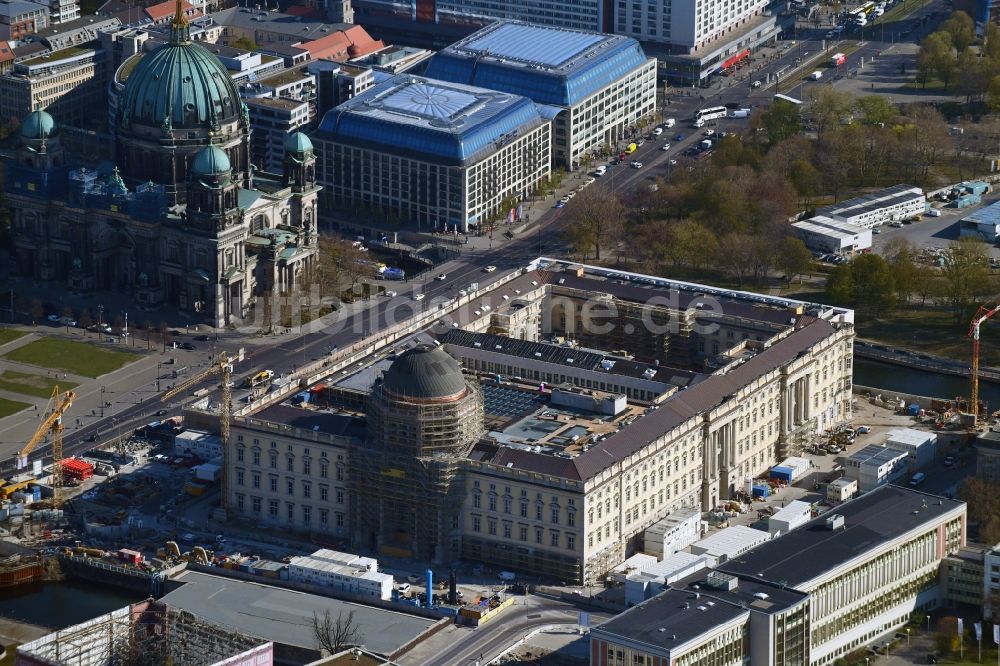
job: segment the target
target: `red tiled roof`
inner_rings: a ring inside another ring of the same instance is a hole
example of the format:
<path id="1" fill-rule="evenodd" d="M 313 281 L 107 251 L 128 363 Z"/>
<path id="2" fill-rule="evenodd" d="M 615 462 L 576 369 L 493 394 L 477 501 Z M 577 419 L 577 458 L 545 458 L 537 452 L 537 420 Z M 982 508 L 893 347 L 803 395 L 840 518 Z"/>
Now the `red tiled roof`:
<path id="1" fill-rule="evenodd" d="M 176 5 L 173 0 L 167 0 L 167 1 L 147 7 L 144 10 L 149 17 L 155 24 L 174 16 Z M 189 18 L 202 14 L 197 10 L 186 0 L 182 0 L 182 9 L 185 15 Z"/>
<path id="2" fill-rule="evenodd" d="M 385 47 L 384 43 L 380 40 L 374 40 L 365 30 L 362 26 L 353 26 L 346 30 L 337 30 L 331 34 L 315 40 L 299 44 L 298 47 L 309 52 L 312 60 L 327 59 L 338 59 L 362 57 Z"/>

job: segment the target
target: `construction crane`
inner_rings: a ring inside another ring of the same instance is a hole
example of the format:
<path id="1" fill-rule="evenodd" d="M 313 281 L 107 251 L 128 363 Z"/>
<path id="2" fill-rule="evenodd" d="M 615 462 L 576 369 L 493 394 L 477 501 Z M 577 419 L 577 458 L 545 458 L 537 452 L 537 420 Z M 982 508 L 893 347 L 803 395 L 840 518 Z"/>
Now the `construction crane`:
<path id="1" fill-rule="evenodd" d="M 161 396 L 160 401 L 164 402 L 208 378 L 221 373 L 222 380 L 221 384 L 222 396 L 220 408 L 220 434 L 223 463 L 221 479 L 222 492 L 221 497 L 222 508 L 227 508 L 228 496 L 228 482 L 226 470 L 228 461 L 228 447 L 230 424 L 232 412 L 232 379 L 233 363 L 237 359 L 225 352 L 221 352 L 207 368 L 180 384 L 167 391 Z"/>
<path id="2" fill-rule="evenodd" d="M 979 397 L 980 351 L 980 329 L 982 324 L 1000 311 L 1000 303 L 991 307 L 981 306 L 972 320 L 969 333 L 972 341 L 971 406 L 972 424 L 974 428 L 978 427 Z"/>
<path id="3" fill-rule="evenodd" d="M 59 489 L 62 485 L 62 460 L 63 428 L 62 417 L 74 402 L 75 394 L 72 390 L 60 393 L 58 386 L 54 386 L 53 391 L 45 411 L 47 415 L 26 444 L 19 452 L 17 458 L 17 465 L 19 469 L 27 466 L 27 459 L 29 455 L 50 431 L 52 435 L 53 482 L 54 502 L 57 509 L 61 503 Z"/>

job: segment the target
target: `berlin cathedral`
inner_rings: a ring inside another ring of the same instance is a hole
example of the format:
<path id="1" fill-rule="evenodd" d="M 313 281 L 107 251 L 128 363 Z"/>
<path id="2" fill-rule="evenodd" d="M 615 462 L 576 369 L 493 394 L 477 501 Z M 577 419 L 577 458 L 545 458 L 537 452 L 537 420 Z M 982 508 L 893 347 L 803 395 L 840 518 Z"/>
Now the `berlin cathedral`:
<path id="1" fill-rule="evenodd" d="M 111 86 L 115 164 L 84 165 L 67 160 L 60 145 L 58 126 L 48 112 L 36 110 L 22 121 L 16 163 L 8 165 L 5 189 L 11 213 L 15 273 L 80 293 L 111 291 L 130 294 L 137 304 L 147 306 L 171 305 L 196 314 L 201 321 L 217 327 L 238 323 L 260 295 L 286 293 L 308 282 L 317 262 L 317 194 L 314 146 L 304 134 L 294 132 L 286 140 L 282 174 L 256 172 L 250 162 L 250 120 L 238 90 L 223 64 L 212 53 L 191 39 L 187 21 L 180 9 L 172 21 L 170 42 L 126 60 L 116 72 Z"/>

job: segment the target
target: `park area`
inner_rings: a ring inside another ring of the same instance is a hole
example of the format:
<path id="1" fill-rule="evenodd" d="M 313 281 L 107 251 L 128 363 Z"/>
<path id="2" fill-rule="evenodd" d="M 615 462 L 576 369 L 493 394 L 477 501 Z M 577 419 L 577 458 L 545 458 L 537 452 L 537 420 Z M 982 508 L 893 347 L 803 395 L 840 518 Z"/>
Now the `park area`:
<path id="1" fill-rule="evenodd" d="M 10 328 L 0 328 L 0 346 L 15 340 L 27 334 L 25 332 Z"/>
<path id="2" fill-rule="evenodd" d="M 0 390 L 4 390 L 42 398 L 47 398 L 52 395 L 54 388 L 58 385 L 61 391 L 77 387 L 76 383 L 64 379 L 58 381 L 54 378 L 11 370 L 5 370 L 0 375 Z"/>
<path id="3" fill-rule="evenodd" d="M 29 404 L 0 397 L 0 418 L 6 417 L 18 412 L 30 406 Z"/>
<path id="4" fill-rule="evenodd" d="M 90 344 L 53 338 L 43 338 L 20 347 L 4 355 L 7 360 L 29 364 L 64 372 L 95 378 L 116 370 L 137 359 L 137 355 L 127 352 L 102 349 Z"/>

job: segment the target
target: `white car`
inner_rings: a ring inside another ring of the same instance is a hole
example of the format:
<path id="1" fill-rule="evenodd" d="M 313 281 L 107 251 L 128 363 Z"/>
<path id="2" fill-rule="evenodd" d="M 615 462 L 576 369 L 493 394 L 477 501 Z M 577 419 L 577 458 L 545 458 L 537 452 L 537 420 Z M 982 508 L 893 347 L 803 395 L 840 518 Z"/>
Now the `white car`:
<path id="1" fill-rule="evenodd" d="M 670 149 L 671 145 L 669 143 L 665 143 L 661 146 L 660 150 L 663 151 L 667 151 Z"/>
<path id="2" fill-rule="evenodd" d="M 488 273 L 496 272 L 497 268 L 495 265 L 489 265 L 485 267 L 484 271 Z"/>
<path id="3" fill-rule="evenodd" d="M 632 161 L 630 165 L 632 168 L 636 169 L 640 169 L 643 167 L 643 163 L 639 161 Z"/>
<path id="4" fill-rule="evenodd" d="M 703 136 L 710 137 L 715 135 L 715 130 L 713 129 L 708 129 L 703 132 Z"/>
<path id="5" fill-rule="evenodd" d="M 388 290 L 384 292 L 384 296 L 390 298 L 396 297 L 398 295 L 396 291 L 390 290 Z"/>
<path id="6" fill-rule="evenodd" d="M 671 159 L 670 158 L 669 163 L 671 166 L 677 165 L 677 160 L 675 159 Z"/>
<path id="7" fill-rule="evenodd" d="M 425 294 L 421 293 L 414 293 L 413 296 L 413 300 L 417 301 L 421 301 L 425 298 Z"/>
<path id="8" fill-rule="evenodd" d="M 439 281 L 443 281 L 447 279 L 447 274 L 443 273 L 438 275 L 435 279 Z"/>
<path id="9" fill-rule="evenodd" d="M 60 320 L 60 316 L 57 314 L 50 314 L 46 317 L 49 322 L 58 323 Z"/>
<path id="10" fill-rule="evenodd" d="M 653 130 L 653 134 L 657 136 L 661 135 L 663 133 L 663 129 L 659 127 L 658 127 Z"/>

